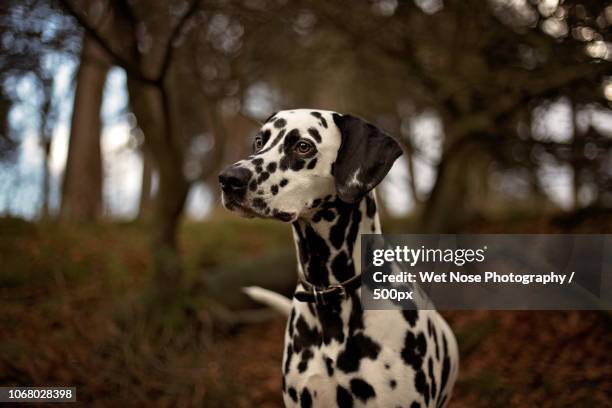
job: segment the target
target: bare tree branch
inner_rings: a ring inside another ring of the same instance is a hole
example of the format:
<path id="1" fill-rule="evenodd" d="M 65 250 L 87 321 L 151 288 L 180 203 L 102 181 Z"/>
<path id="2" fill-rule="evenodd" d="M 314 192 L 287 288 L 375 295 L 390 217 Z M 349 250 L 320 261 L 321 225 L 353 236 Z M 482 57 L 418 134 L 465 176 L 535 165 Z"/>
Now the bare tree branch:
<path id="1" fill-rule="evenodd" d="M 175 43 L 188 20 L 198 11 L 202 0 L 194 0 L 188 10 L 180 18 L 169 37 L 164 53 L 164 55 L 158 76 L 158 81 L 163 82 L 173 58 L 175 47 Z"/>
<path id="2" fill-rule="evenodd" d="M 67 12 L 76 19 L 79 24 L 111 57 L 113 59 L 114 63 L 126 70 L 127 73 L 133 78 L 139 81 L 147 83 L 151 85 L 157 86 L 159 82 L 157 79 L 149 78 L 143 74 L 140 68 L 114 50 L 107 41 L 103 39 L 101 35 L 98 31 L 76 8 L 69 0 L 59 0 L 60 3 Z"/>

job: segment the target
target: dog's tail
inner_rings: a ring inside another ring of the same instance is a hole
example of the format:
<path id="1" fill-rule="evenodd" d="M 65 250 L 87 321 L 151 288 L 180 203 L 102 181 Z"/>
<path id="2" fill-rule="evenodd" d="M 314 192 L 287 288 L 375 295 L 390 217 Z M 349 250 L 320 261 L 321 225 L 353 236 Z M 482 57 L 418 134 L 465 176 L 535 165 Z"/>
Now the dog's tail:
<path id="1" fill-rule="evenodd" d="M 274 310 L 279 312 L 285 316 L 289 317 L 292 307 L 292 303 L 290 299 L 275 292 L 256 286 L 242 287 L 243 292 L 249 296 L 250 298 L 271 308 Z"/>

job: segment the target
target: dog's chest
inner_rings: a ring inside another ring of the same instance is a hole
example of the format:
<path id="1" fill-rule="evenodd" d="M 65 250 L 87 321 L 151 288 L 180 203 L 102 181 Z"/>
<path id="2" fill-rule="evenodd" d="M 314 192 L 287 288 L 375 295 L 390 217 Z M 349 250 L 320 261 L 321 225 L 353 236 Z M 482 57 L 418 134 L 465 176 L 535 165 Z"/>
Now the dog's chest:
<path id="1" fill-rule="evenodd" d="M 349 406 L 408 406 L 415 401 L 420 407 L 435 406 L 443 399 L 447 388 L 451 385 L 451 369 L 456 360 L 454 349 L 449 346 L 449 332 L 438 325 L 437 312 L 363 311 L 358 301 L 350 299 L 337 308 L 316 308 L 311 304 L 295 303 L 286 331 L 283 364 L 283 393 L 286 406 L 318 407 Z"/>

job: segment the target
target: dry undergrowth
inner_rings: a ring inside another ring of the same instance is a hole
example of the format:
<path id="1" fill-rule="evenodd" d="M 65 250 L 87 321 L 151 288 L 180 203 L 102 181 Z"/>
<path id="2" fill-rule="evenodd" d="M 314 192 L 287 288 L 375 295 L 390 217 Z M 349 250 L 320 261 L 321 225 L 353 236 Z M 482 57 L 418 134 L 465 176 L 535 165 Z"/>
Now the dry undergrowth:
<path id="1" fill-rule="evenodd" d="M 207 313 L 205 301 L 186 297 L 175 310 L 166 310 L 164 319 L 142 318 L 141 301 L 148 270 L 146 233 L 138 226 L 110 226 L 85 229 L 63 229 L 3 224 L 0 246 L 2 272 L 0 276 L 0 383 L 26 385 L 77 385 L 81 406 L 144 406 L 281 407 L 280 374 L 284 320 L 277 319 L 264 323 L 232 328 L 216 326 Z M 558 407 L 609 406 L 612 399 L 611 319 L 609 314 L 596 312 L 485 312 L 444 312 L 458 336 L 462 356 L 461 371 L 451 407 Z M 187 245 L 186 259 L 199 260 L 215 253 L 218 243 L 199 236 L 200 243 Z M 260 250 L 245 234 L 244 248 Z M 202 253 L 189 252 L 201 248 Z"/>

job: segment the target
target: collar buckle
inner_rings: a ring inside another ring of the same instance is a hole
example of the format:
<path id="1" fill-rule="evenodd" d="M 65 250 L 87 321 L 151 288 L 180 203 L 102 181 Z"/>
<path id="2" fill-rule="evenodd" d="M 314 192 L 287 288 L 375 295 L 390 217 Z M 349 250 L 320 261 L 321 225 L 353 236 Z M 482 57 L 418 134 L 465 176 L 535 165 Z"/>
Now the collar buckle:
<path id="1" fill-rule="evenodd" d="M 340 296 L 341 300 L 343 300 L 347 299 L 347 295 L 346 288 L 341 284 L 333 284 L 328 288 L 330 288 L 330 292 L 335 289 L 339 289 Z"/>
<path id="2" fill-rule="evenodd" d="M 343 301 L 347 299 L 347 295 L 346 288 L 341 284 L 333 284 L 324 289 L 319 290 L 315 287 L 313 287 L 314 300 L 317 305 L 321 305 L 325 306 L 332 302 L 339 300 L 339 301 Z M 338 294 L 339 298 L 331 297 Z"/>
<path id="3" fill-rule="evenodd" d="M 327 305 L 327 301 L 325 295 L 326 290 L 319 290 L 315 287 L 313 287 L 313 291 L 315 303 L 318 305 Z"/>

